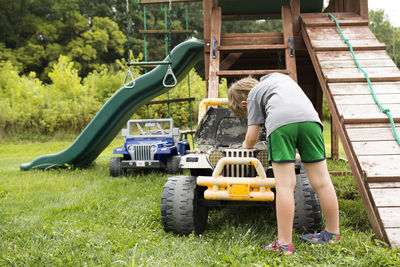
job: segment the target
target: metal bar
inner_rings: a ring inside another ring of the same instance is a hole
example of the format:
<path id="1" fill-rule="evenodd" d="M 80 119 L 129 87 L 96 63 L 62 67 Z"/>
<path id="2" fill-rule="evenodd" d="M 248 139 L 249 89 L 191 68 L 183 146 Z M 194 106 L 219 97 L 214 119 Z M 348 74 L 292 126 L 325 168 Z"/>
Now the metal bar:
<path id="1" fill-rule="evenodd" d="M 141 66 L 158 65 L 169 65 L 173 63 L 170 61 L 146 61 L 144 62 L 131 62 L 127 63 L 127 66 Z"/>
<path id="2" fill-rule="evenodd" d="M 139 30 L 139 33 L 148 34 L 165 34 L 170 32 L 167 30 Z M 182 30 L 171 30 L 171 32 L 176 34 L 179 33 L 186 33 L 184 34 L 192 33 L 195 31 L 193 30 L 188 29 L 184 29 Z"/>

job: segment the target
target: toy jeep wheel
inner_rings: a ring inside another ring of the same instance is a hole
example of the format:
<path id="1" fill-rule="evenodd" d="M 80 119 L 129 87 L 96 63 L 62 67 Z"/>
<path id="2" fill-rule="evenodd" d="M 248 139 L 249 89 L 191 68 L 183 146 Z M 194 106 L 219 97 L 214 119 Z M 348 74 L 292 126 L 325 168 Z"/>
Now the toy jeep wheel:
<path id="1" fill-rule="evenodd" d="M 177 234 L 191 234 L 194 230 L 197 235 L 203 233 L 206 227 L 208 215 L 208 207 L 201 205 L 201 201 L 203 198 L 204 189 L 196 184 L 196 176 L 173 176 L 175 177 L 170 177 L 164 186 L 161 202 L 161 220 L 163 227 L 166 232 L 172 231 Z"/>
<path id="2" fill-rule="evenodd" d="M 123 174 L 124 170 L 121 166 L 122 157 L 112 157 L 110 160 L 110 176 L 115 177 L 117 177 Z"/>
<path id="3" fill-rule="evenodd" d="M 182 173 L 182 169 L 180 167 L 180 156 L 175 155 L 167 159 L 166 169 L 167 173 L 174 174 L 178 174 Z"/>
<path id="4" fill-rule="evenodd" d="M 309 232 L 314 232 L 320 228 L 322 223 L 321 211 L 320 204 L 318 198 L 309 181 L 303 165 L 301 164 L 300 173 L 296 175 L 296 185 L 294 194 L 295 202 L 295 207 L 294 222 L 293 226 L 298 233 Z"/>

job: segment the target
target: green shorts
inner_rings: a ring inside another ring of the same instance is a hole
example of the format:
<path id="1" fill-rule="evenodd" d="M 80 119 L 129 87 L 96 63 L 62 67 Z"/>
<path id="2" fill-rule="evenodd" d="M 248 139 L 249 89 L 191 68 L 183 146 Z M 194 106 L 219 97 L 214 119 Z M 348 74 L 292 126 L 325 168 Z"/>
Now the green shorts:
<path id="1" fill-rule="evenodd" d="M 325 148 L 321 124 L 314 122 L 300 122 L 286 125 L 279 128 L 274 131 L 269 135 L 268 140 L 269 160 L 273 162 L 295 162 L 296 152 L 296 148 L 298 149 L 302 162 L 309 163 L 325 160 Z"/>

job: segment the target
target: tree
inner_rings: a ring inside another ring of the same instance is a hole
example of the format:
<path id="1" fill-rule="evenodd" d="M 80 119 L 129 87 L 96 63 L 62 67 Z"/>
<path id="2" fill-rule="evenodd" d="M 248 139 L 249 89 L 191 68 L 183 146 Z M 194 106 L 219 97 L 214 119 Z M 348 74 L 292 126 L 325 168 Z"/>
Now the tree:
<path id="1" fill-rule="evenodd" d="M 80 71 L 80 76 L 86 76 L 89 72 L 98 68 L 102 64 L 109 64 L 122 57 L 124 51 L 125 37 L 116 23 L 107 17 L 96 16 L 96 12 L 103 16 L 115 17 L 114 7 L 116 0 L 99 0 L 95 1 L 71 0 L 60 1 L 54 0 L 18 0 L 12 1 L 0 0 L 0 25 L 2 29 L 0 35 L 5 45 L 0 45 L 0 54 L 3 60 L 17 60 L 20 64 L 22 73 L 27 74 L 32 71 L 36 72 L 42 80 L 49 81 L 47 74 L 60 55 L 68 55 L 72 57 Z M 13 49 L 15 54 L 13 59 L 6 49 Z"/>
<path id="2" fill-rule="evenodd" d="M 400 34 L 399 29 L 392 26 L 387 16 L 383 10 L 379 10 L 375 11 L 371 10 L 369 13 L 369 26 L 371 30 L 380 42 L 386 43 L 386 49 L 391 58 L 392 58 L 398 67 L 400 67 L 400 53 L 396 52 L 396 48 L 400 48 Z"/>

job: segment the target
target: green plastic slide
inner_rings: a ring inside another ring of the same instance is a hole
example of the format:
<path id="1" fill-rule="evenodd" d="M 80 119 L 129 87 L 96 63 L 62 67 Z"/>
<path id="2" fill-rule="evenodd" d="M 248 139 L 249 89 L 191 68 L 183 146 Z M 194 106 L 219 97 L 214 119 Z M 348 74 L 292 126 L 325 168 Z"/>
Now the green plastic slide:
<path id="1" fill-rule="evenodd" d="M 21 170 L 40 169 L 48 169 L 60 167 L 71 166 L 75 168 L 84 167 L 90 164 L 106 148 L 136 111 L 152 99 L 166 92 L 170 89 L 163 86 L 163 79 L 168 69 L 168 65 L 160 65 L 153 70 L 135 79 L 135 86 L 131 89 L 132 82 L 128 83 L 127 86 L 120 89 L 108 100 L 91 121 L 71 145 L 59 153 L 40 156 L 29 163 L 24 163 L 20 165 Z M 204 45 L 202 41 L 191 39 L 180 44 L 171 51 L 172 69 L 178 82 L 182 80 L 199 60 L 202 58 Z M 168 75 L 165 81 L 167 85 L 173 83 L 172 75 Z"/>

